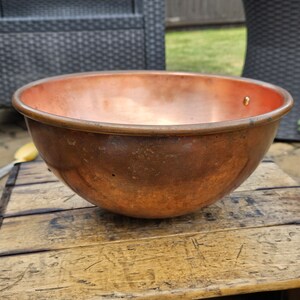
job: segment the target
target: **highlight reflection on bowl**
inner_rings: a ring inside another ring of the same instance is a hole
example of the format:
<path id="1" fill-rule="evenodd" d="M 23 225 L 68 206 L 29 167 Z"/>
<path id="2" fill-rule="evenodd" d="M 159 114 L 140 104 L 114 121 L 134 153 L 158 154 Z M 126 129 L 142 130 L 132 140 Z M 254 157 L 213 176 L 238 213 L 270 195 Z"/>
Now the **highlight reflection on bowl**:
<path id="1" fill-rule="evenodd" d="M 248 79 L 186 73 L 137 71 L 133 72 L 99 72 L 68 75 L 45 79 L 30 84 L 18 90 L 14 95 L 13 106 L 24 115 L 33 139 L 41 155 L 53 173 L 78 194 L 87 200 L 110 211 L 136 217 L 155 218 L 171 217 L 188 213 L 213 203 L 240 185 L 255 169 L 273 141 L 281 117 L 291 109 L 293 101 L 288 93 L 279 87 Z"/>

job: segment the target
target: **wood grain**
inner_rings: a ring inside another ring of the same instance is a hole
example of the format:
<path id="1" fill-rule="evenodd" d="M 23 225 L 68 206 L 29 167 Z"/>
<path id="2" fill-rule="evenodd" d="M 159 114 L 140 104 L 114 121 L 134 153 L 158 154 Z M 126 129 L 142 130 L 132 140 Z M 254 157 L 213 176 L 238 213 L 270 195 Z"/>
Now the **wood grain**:
<path id="1" fill-rule="evenodd" d="M 34 214 L 44 212 L 51 212 L 69 209 L 90 207 L 93 206 L 78 196 L 62 183 L 58 181 L 35 184 L 30 184 L 30 180 L 34 182 L 40 180 L 42 182 L 53 175 L 48 172 L 44 164 L 35 162 L 27 165 L 25 170 L 22 165 L 17 180 L 17 184 L 21 182 L 28 182 L 24 185 L 16 186 L 12 192 L 11 197 L 6 210 L 3 216 L 15 216 L 29 214 Z M 299 185 L 295 181 L 283 172 L 276 164 L 269 162 L 265 162 L 260 164 L 260 165 L 254 173 L 246 182 L 236 189 L 236 192 L 249 191 L 260 189 L 265 189 L 283 187 L 290 187 Z M 45 171 L 50 174 L 44 176 Z M 36 179 L 32 179 L 31 175 L 35 178 Z M 22 177 L 22 181 L 18 179 Z"/>
<path id="2" fill-rule="evenodd" d="M 294 186 L 299 186 L 299 184 L 279 168 L 275 163 L 269 162 L 262 162 L 250 177 L 239 187 L 234 191 L 247 191 L 263 189 L 277 188 L 281 187 Z"/>
<path id="3" fill-rule="evenodd" d="M 0 287 L 1 299 L 116 299 L 120 298 L 131 299 L 201 299 L 209 297 L 267 290 L 274 290 L 300 287 L 300 227 L 295 225 L 281 226 L 185 234 L 173 236 L 139 239 L 133 241 L 113 242 L 108 244 L 14 256 L 0 258 L 1 269 L 0 278 Z"/>
<path id="4" fill-rule="evenodd" d="M 195 232 L 207 232 L 250 227 L 256 227 L 289 224 L 300 224 L 300 188 L 273 190 L 249 192 L 236 192 L 213 205 L 201 210 L 196 213 L 177 218 L 161 220 L 145 220 L 128 218 L 108 213 L 96 207 L 45 214 L 19 217 L 5 218 L 2 227 L 0 237 L 0 255 L 2 255 L 58 249 L 92 245 L 100 243 L 107 243 L 114 241 L 130 240 Z"/>
<path id="5" fill-rule="evenodd" d="M 57 181 L 56 182 L 52 182 L 37 184 L 33 184 L 21 186 L 16 186 L 11 193 L 10 200 L 4 213 L 4 217 L 22 215 L 29 215 L 54 211 L 57 211 L 94 206 L 77 195 L 61 182 Z"/>
<path id="6" fill-rule="evenodd" d="M 15 165 L 14 165 L 9 175 L 4 177 L 8 180 L 7 181 L 3 191 L 0 186 L 0 228 L 1 230 L 1 224 L 2 226 L 4 212 L 6 209 L 8 202 L 10 199 L 11 193 L 15 183 L 19 169 L 19 165 L 17 164 Z"/>
<path id="7" fill-rule="evenodd" d="M 19 174 L 16 181 L 16 185 L 32 184 L 48 182 L 59 181 L 58 180 L 48 169 L 46 165 L 43 161 L 39 160 L 32 162 L 22 163 L 20 169 Z"/>

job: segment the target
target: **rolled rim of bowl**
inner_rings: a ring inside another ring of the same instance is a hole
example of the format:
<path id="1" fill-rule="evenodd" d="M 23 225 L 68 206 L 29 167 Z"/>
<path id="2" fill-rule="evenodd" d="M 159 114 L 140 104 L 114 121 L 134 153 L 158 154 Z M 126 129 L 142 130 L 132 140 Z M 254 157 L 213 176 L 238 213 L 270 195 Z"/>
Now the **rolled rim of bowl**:
<path id="1" fill-rule="evenodd" d="M 183 72 L 157 71 L 96 71 L 92 72 L 84 72 L 50 77 L 35 81 L 25 85 L 17 90 L 13 95 L 12 102 L 14 108 L 26 117 L 45 124 L 63 128 L 81 131 L 98 133 L 122 135 L 148 135 L 152 136 L 159 135 L 181 135 L 210 134 L 240 130 L 256 126 L 261 126 L 278 120 L 288 113 L 293 108 L 293 99 L 289 92 L 282 88 L 272 84 L 257 80 L 234 76 L 226 76 L 201 73 Z M 22 102 L 20 97 L 22 92 L 34 86 L 47 82 L 71 78 L 92 76 L 99 75 L 114 75 L 127 74 L 143 75 L 147 74 L 160 75 L 185 76 L 207 77 L 225 79 L 255 84 L 273 90 L 282 95 L 283 99 L 283 104 L 278 108 L 266 113 L 251 117 L 223 121 L 204 123 L 169 125 L 158 125 L 126 124 L 99 122 L 88 120 L 78 119 L 51 114 L 46 112 L 35 109 Z"/>

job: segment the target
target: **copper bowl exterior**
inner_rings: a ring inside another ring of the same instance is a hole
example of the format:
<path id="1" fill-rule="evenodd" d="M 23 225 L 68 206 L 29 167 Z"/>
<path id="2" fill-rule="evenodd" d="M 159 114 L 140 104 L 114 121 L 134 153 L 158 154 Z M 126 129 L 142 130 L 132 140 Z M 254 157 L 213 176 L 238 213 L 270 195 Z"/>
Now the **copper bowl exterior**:
<path id="1" fill-rule="evenodd" d="M 24 115 L 30 132 L 40 154 L 54 174 L 79 195 L 92 203 L 110 211 L 134 217 L 153 218 L 171 217 L 186 214 L 213 203 L 239 186 L 255 169 L 273 141 L 281 117 L 291 109 L 293 101 L 289 93 L 278 87 L 265 83 L 247 79 L 197 74 L 148 71 L 134 71 L 130 72 L 102 72 L 75 74 L 46 79 L 26 85 L 15 93 L 13 100 L 14 107 Z"/>

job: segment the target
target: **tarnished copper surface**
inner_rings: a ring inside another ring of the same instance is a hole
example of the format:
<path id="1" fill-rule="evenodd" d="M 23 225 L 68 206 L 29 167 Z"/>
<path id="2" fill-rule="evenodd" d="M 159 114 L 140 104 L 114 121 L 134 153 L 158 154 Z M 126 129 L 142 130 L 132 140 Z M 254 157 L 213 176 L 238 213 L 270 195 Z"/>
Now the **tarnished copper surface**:
<path id="1" fill-rule="evenodd" d="M 42 80 L 28 85 L 20 89 L 15 93 L 13 101 L 15 108 L 24 114 L 33 139 L 41 155 L 49 167 L 57 176 L 82 197 L 95 204 L 111 211 L 135 217 L 160 218 L 186 214 L 216 201 L 237 187 L 254 171 L 273 140 L 281 117 L 292 108 L 292 97 L 282 89 L 262 82 L 238 78 L 181 73 L 137 71 L 135 72 L 116 72 L 75 74 Z"/>

